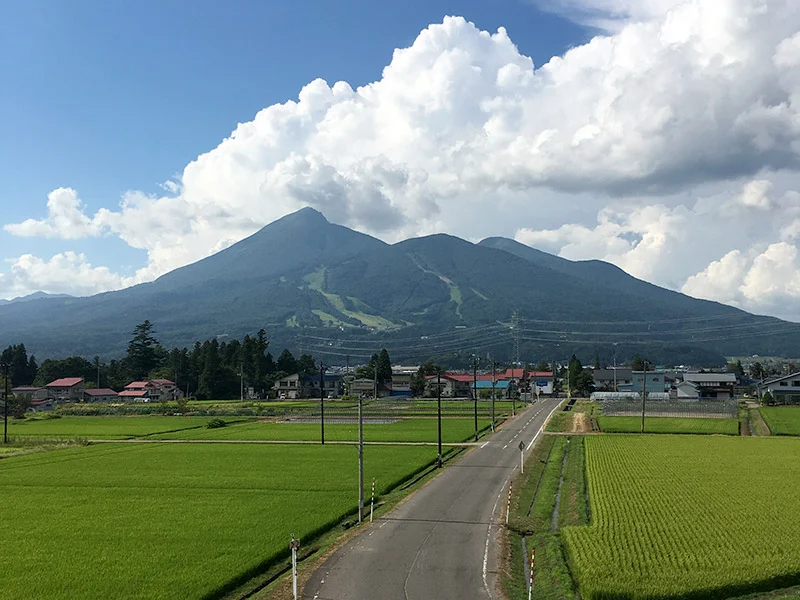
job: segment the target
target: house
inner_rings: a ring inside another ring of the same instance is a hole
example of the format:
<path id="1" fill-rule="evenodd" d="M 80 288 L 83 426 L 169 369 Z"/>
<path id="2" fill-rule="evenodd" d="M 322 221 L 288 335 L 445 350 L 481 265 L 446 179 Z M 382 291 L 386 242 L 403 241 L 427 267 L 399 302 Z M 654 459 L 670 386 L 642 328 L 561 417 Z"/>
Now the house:
<path id="1" fill-rule="evenodd" d="M 124 387 L 124 392 L 148 392 L 147 397 L 149 401 L 161 401 L 174 400 L 183 397 L 183 393 L 174 382 L 166 379 L 156 379 L 147 381 L 134 381 Z M 140 395 L 135 396 L 128 394 L 124 398 L 144 397 Z"/>
<path id="2" fill-rule="evenodd" d="M 510 381 L 514 381 L 518 384 L 528 380 L 529 374 L 526 369 L 522 368 L 508 368 L 502 376 L 502 379 Z"/>
<path id="3" fill-rule="evenodd" d="M 676 397 L 679 399 L 700 399 L 700 389 L 698 385 L 690 381 L 682 381 L 677 383 L 675 387 L 676 393 Z"/>
<path id="4" fill-rule="evenodd" d="M 163 399 L 176 400 L 183 397 L 183 392 L 178 388 L 176 383 L 167 379 L 154 379 L 147 382 L 151 385 L 151 396 L 154 389 L 159 399 Z"/>
<path id="5" fill-rule="evenodd" d="M 768 379 L 759 385 L 759 397 L 763 396 L 768 390 L 774 402 L 780 404 L 795 404 L 800 403 L 800 371 L 789 375 Z"/>
<path id="6" fill-rule="evenodd" d="M 301 397 L 302 391 L 301 378 L 300 374 L 297 373 L 280 378 L 273 383 L 273 390 L 275 390 L 278 398 L 283 399 L 296 399 Z"/>
<path id="7" fill-rule="evenodd" d="M 501 397 L 508 398 L 511 389 L 509 380 L 497 380 L 493 383 L 491 379 L 479 379 L 477 382 L 477 386 L 479 398 L 483 396 L 487 390 L 490 398 L 492 389 L 494 386 L 496 397 Z"/>
<path id="8" fill-rule="evenodd" d="M 550 371 L 545 371 L 541 372 L 535 371 L 529 373 L 529 378 L 531 382 L 531 390 L 538 395 L 552 395 L 554 391 L 554 374 Z"/>
<path id="9" fill-rule="evenodd" d="M 305 375 L 296 373 L 279 379 L 274 382 L 273 388 L 278 398 L 283 399 L 312 398 L 318 398 L 320 395 L 320 379 L 318 375 Z M 343 390 L 343 380 L 341 374 L 325 373 L 323 382 L 324 397 L 337 397 L 341 395 Z M 370 383 L 370 396 L 372 388 L 372 383 Z"/>
<path id="10" fill-rule="evenodd" d="M 49 391 L 45 388 L 29 386 L 21 386 L 19 387 L 15 387 L 10 390 L 12 394 L 17 397 L 28 397 L 31 401 L 36 400 L 44 400 L 49 398 Z"/>
<path id="11" fill-rule="evenodd" d="M 48 397 L 56 401 L 56 403 L 75 402 L 80 402 L 83 398 L 84 378 L 72 377 L 74 378 L 63 378 L 55 380 L 45 386 L 48 391 Z"/>
<path id="12" fill-rule="evenodd" d="M 373 397 L 375 393 L 375 382 L 373 379 L 365 378 L 360 378 L 358 379 L 353 379 L 349 384 L 349 394 L 354 396 L 367 397 Z M 390 382 L 384 385 L 378 384 L 377 387 L 377 397 L 380 398 L 391 396 L 391 391 Z"/>
<path id="13" fill-rule="evenodd" d="M 141 402 L 149 402 L 151 401 L 149 389 L 126 389 L 118 394 L 117 398 L 122 401 Z"/>
<path id="14" fill-rule="evenodd" d="M 391 396 L 412 397 L 411 385 L 419 369 L 418 365 L 407 367 L 398 366 L 392 368 L 392 378 L 390 388 L 391 392 Z"/>
<path id="15" fill-rule="evenodd" d="M 632 371 L 632 379 L 630 387 L 617 385 L 620 391 L 631 391 L 637 393 L 641 393 L 644 389 L 648 392 L 655 392 L 662 393 L 666 391 L 665 377 L 663 372 L 655 371 Z"/>
<path id="16" fill-rule="evenodd" d="M 107 388 L 102 388 L 98 389 L 84 389 L 84 402 L 100 402 L 105 403 L 116 402 L 118 399 L 118 394 L 114 390 Z"/>
<path id="17" fill-rule="evenodd" d="M 736 377 L 734 373 L 684 373 L 681 375 L 683 383 L 691 383 L 697 388 L 698 394 L 698 398 L 707 399 L 732 399 L 734 395 L 734 388 L 736 384 Z M 676 383 L 676 389 L 682 386 Z M 685 386 L 683 386 L 684 391 L 689 389 Z"/>
<path id="18" fill-rule="evenodd" d="M 30 405 L 26 412 L 33 412 L 31 413 L 40 412 L 47 412 L 52 411 L 55 407 L 55 400 L 51 398 L 36 398 L 31 400 Z"/>
<path id="19" fill-rule="evenodd" d="M 594 369 L 593 375 L 596 391 L 617 391 L 620 385 L 629 387 L 632 383 L 632 369 L 628 368 L 611 368 L 607 369 Z"/>
<path id="20" fill-rule="evenodd" d="M 426 376 L 426 383 L 425 396 L 430 397 L 437 397 L 437 377 L 440 377 L 441 383 L 441 396 L 449 398 L 472 398 L 473 375 L 458 373 L 446 373 L 439 376 L 434 375 Z"/>

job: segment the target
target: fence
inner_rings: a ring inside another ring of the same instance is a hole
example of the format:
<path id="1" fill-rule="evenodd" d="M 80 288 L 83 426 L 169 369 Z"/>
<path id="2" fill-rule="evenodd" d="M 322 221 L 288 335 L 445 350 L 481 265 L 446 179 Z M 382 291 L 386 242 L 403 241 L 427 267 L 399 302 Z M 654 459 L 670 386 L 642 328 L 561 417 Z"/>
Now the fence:
<path id="1" fill-rule="evenodd" d="M 727 418 L 738 418 L 738 403 L 734 400 L 704 400 L 650 399 L 649 394 L 645 404 L 645 416 L 678 417 Z M 628 416 L 641 415 L 642 409 L 642 403 L 641 398 L 635 399 L 629 399 L 620 398 L 600 401 L 603 416 Z"/>

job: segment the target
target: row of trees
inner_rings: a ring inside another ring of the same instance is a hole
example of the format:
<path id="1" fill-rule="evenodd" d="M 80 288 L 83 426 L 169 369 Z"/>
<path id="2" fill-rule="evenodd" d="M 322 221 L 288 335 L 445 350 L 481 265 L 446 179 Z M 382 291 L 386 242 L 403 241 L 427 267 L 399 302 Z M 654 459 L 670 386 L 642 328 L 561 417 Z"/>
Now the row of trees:
<path id="1" fill-rule="evenodd" d="M 36 385 L 43 386 L 56 379 L 67 377 L 83 377 L 88 387 L 106 387 L 119 390 L 132 381 L 164 378 L 175 381 L 182 390 L 198 398 L 209 399 L 238 398 L 242 384 L 247 388 L 253 388 L 258 395 L 265 397 L 276 378 L 297 372 L 316 373 L 317 367 L 312 356 L 305 354 L 296 359 L 288 349 L 283 350 L 276 362 L 268 351 L 269 341 L 263 328 L 255 336 L 245 335 L 243 339 L 226 342 L 215 339 L 198 342 L 191 348 L 174 348 L 168 351 L 157 340 L 153 324 L 148 320 L 135 327 L 125 355 L 122 359 L 102 363 L 98 356 L 92 361 L 80 356 L 44 360 L 40 366 L 33 357 L 28 358 L 24 345 L 9 346 L 0 355 L 2 362 L 10 365 L 9 374 L 10 386 Z"/>

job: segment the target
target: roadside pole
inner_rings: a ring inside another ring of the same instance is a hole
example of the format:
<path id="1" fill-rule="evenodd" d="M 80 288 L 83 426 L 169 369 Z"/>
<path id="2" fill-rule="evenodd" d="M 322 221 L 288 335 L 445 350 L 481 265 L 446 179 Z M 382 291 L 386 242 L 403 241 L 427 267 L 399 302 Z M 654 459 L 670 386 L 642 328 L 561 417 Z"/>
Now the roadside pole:
<path id="1" fill-rule="evenodd" d="M 440 381 L 441 370 L 437 368 L 437 418 L 438 440 L 438 468 L 442 468 L 442 423 L 441 400 L 441 379 Z"/>
<path id="2" fill-rule="evenodd" d="M 528 592 L 528 600 L 532 600 L 532 592 L 534 584 L 534 576 L 535 554 L 535 548 L 531 550 L 530 567 L 529 583 Z"/>
<path id="3" fill-rule="evenodd" d="M 375 480 L 373 477 L 372 481 L 371 494 L 370 517 L 370 523 L 374 522 L 373 521 L 374 506 L 375 488 Z"/>
<path id="4" fill-rule="evenodd" d="M 364 510 L 364 502 L 363 463 L 363 398 L 359 395 L 358 408 L 358 458 L 359 464 L 358 471 L 358 483 L 359 487 L 358 502 L 358 522 L 361 523 Z"/>
<path id="5" fill-rule="evenodd" d="M 495 428 L 495 397 L 496 375 L 496 364 L 494 360 L 492 362 L 492 386 L 491 409 L 491 430 L 494 434 Z"/>
<path id="6" fill-rule="evenodd" d="M 513 480 L 509 480 L 509 486 L 507 502 L 507 507 L 506 514 L 505 523 L 507 526 L 509 522 L 510 510 L 510 506 L 511 498 L 512 494 Z"/>
<path id="7" fill-rule="evenodd" d="M 478 417 L 477 394 L 477 357 L 473 357 L 473 385 L 474 407 L 474 418 L 475 438 L 476 443 L 479 439 L 478 434 Z"/>
<path id="8" fill-rule="evenodd" d="M 297 551 L 299 547 L 299 540 L 295 540 L 294 534 L 292 534 L 290 545 L 291 552 L 292 558 L 292 567 L 293 589 L 293 600 L 298 600 L 298 585 L 297 562 Z"/>
<path id="9" fill-rule="evenodd" d="M 641 433 L 645 433 L 645 408 L 646 398 L 647 376 L 647 361 L 645 358 L 643 369 L 643 379 L 642 402 L 641 429 Z"/>
<path id="10" fill-rule="evenodd" d="M 320 362 L 320 406 L 321 428 L 321 443 L 323 446 L 325 442 L 324 427 L 324 365 Z"/>
<path id="11" fill-rule="evenodd" d="M 521 440 L 518 447 L 519 447 L 520 452 L 520 468 L 521 474 L 524 473 L 524 455 L 525 443 Z"/>

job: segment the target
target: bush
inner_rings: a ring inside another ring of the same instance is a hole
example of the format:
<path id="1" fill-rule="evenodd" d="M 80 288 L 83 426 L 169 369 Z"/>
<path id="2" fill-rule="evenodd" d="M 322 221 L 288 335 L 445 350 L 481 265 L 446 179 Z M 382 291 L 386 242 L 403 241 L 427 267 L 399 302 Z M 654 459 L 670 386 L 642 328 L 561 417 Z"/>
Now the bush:
<path id="1" fill-rule="evenodd" d="M 205 427 L 209 429 L 214 429 L 224 427 L 228 424 L 222 419 L 218 418 L 212 418 Z"/>

